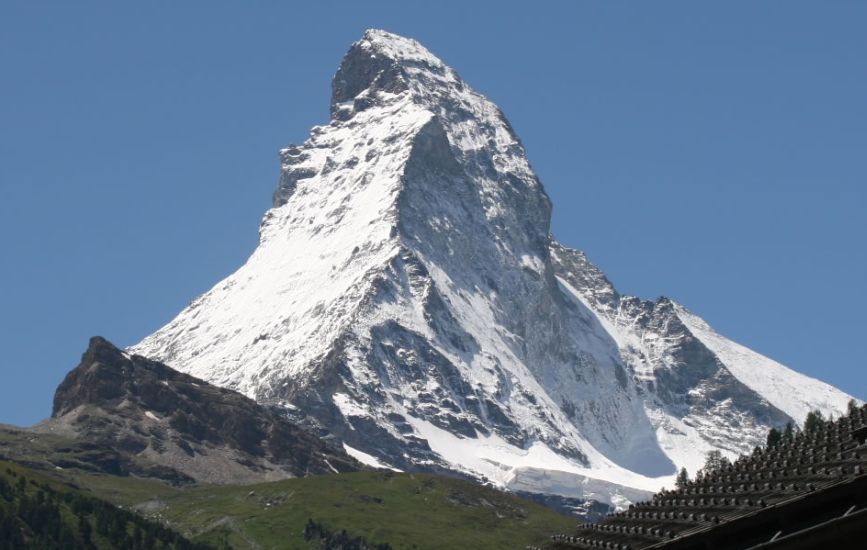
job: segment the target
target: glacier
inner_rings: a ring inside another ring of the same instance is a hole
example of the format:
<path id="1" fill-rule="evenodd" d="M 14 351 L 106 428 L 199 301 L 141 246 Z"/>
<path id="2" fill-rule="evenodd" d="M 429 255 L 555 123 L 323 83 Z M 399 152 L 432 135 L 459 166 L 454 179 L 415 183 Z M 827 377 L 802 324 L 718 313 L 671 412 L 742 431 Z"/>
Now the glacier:
<path id="1" fill-rule="evenodd" d="M 242 267 L 191 303 L 175 319 L 128 350 L 304 417 L 370 464 L 402 470 L 461 473 L 509 489 L 592 499 L 620 508 L 672 483 L 677 468 L 700 469 L 706 452 L 717 448 L 732 457 L 763 441 L 768 428 L 803 419 L 810 409 L 839 415 L 852 397 L 828 385 L 797 373 L 718 334 L 702 320 L 669 298 L 647 301 L 619 294 L 601 271 L 580 251 L 561 246 L 550 233 L 551 202 L 529 164 L 522 144 L 498 107 L 463 81 L 456 72 L 414 40 L 379 30 L 369 30 L 348 50 L 332 82 L 331 121 L 313 128 L 306 142 L 280 150 L 280 181 L 260 226 L 258 247 Z"/>

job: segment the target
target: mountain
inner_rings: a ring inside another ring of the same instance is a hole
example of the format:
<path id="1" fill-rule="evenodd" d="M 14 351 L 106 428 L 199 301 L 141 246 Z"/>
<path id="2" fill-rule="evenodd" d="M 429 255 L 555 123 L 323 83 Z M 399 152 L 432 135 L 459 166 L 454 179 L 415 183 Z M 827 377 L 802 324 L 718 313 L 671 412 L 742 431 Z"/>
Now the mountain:
<path id="1" fill-rule="evenodd" d="M 771 427 L 802 419 L 811 408 L 830 414 L 842 411 L 851 397 L 727 340 L 677 303 L 665 298 L 652 302 L 621 295 L 583 253 L 561 246 L 550 234 L 551 202 L 529 164 L 523 146 L 498 106 L 470 88 L 457 74 L 415 40 L 372 29 L 350 48 L 333 79 L 330 123 L 313 128 L 306 143 L 281 150 L 281 174 L 271 207 L 261 223 L 259 245 L 244 266 L 195 300 L 171 322 L 129 350 L 284 410 L 339 438 L 347 451 L 364 462 L 405 470 L 458 471 L 510 489 L 601 500 L 618 506 L 645 497 L 671 480 L 677 466 L 696 470 L 708 449 L 720 449 L 731 455 L 751 449 Z"/>
<path id="2" fill-rule="evenodd" d="M 318 474 L 357 471 L 363 467 L 341 449 L 334 449 L 315 435 L 289 421 L 283 414 L 271 410 L 236 392 L 214 386 L 144 357 L 127 354 L 99 336 L 91 339 L 79 365 L 68 374 L 56 391 L 52 417 L 31 428 L 19 429 L 8 427 L 0 429 L 0 456 L 49 469 L 72 469 L 118 475 L 161 479 L 177 486 L 198 482 L 224 484 L 252 483 Z"/>
<path id="3" fill-rule="evenodd" d="M 471 548 L 481 550 L 538 546 L 550 539 L 550 533 L 573 530 L 576 520 L 511 494 L 462 479 L 434 475 L 370 471 L 303 477 L 250 485 L 208 485 L 173 487 L 156 480 L 58 470 L 39 470 L 0 460 L 0 550 L 38 549 L 225 550 L 358 550 Z"/>
<path id="4" fill-rule="evenodd" d="M 99 336 L 93 339 L 77 365 L 56 389 L 52 417 L 30 428 L 0 425 L 0 549 L 120 548 L 229 549 L 295 548 L 299 549 L 484 548 L 536 545 L 548 539 L 550 532 L 570 529 L 576 519 L 550 509 L 569 499 L 544 500 L 548 506 L 464 478 L 370 469 L 289 421 L 285 411 L 263 406 L 231 390 L 219 388 L 141 356 L 127 354 Z M 599 517 L 607 508 L 598 505 L 581 507 L 584 516 Z"/>

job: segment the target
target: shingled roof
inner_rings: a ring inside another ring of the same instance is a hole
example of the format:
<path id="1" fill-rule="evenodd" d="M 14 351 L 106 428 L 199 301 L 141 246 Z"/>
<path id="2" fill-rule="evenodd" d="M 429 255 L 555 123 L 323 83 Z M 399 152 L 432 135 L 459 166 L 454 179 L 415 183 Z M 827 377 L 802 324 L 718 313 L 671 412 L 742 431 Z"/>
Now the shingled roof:
<path id="1" fill-rule="evenodd" d="M 867 405 L 833 422 L 827 422 L 812 432 L 800 432 L 769 448 L 759 448 L 752 454 L 690 482 L 682 489 L 661 491 L 649 501 L 630 506 L 628 510 L 611 514 L 599 524 L 580 524 L 575 533 L 552 535 L 548 549 L 674 550 L 713 550 L 759 548 L 812 548 L 829 543 L 828 548 L 867 548 Z M 860 536 L 864 546 L 848 546 L 849 542 Z"/>

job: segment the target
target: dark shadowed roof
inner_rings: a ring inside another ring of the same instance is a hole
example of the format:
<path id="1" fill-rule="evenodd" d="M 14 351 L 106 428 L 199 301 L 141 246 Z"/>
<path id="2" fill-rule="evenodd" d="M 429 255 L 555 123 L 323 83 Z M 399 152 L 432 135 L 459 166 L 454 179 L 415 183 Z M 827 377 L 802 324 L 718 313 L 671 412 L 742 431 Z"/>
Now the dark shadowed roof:
<path id="1" fill-rule="evenodd" d="M 752 454 L 690 482 L 682 489 L 659 492 L 652 500 L 631 506 L 628 510 L 612 514 L 599 524 L 581 524 L 574 533 L 553 535 L 548 549 L 592 549 L 631 550 L 645 549 L 686 550 L 713 550 L 759 548 L 850 548 L 853 540 L 867 535 L 867 442 L 867 406 L 851 409 L 849 415 L 823 424 L 812 432 L 799 432 L 768 448 L 758 449 Z"/>

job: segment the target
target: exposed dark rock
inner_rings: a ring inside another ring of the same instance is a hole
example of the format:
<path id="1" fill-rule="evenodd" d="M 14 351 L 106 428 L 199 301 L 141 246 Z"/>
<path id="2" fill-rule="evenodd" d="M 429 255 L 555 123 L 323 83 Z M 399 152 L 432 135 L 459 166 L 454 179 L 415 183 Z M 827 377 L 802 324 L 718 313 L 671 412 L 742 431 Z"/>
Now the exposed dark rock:
<path id="1" fill-rule="evenodd" d="M 78 366 L 67 375 L 55 394 L 52 418 L 34 428 L 37 432 L 72 436 L 78 441 L 76 457 L 56 466 L 77 467 L 119 475 L 142 475 L 166 478 L 172 481 L 197 481 L 217 483 L 247 482 L 360 469 L 356 461 L 290 421 L 275 408 L 268 408 L 234 391 L 217 387 L 138 355 L 128 355 L 101 337 L 93 337 Z"/>

